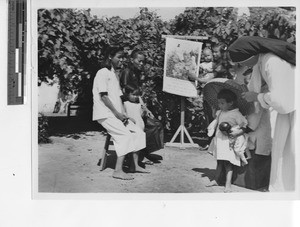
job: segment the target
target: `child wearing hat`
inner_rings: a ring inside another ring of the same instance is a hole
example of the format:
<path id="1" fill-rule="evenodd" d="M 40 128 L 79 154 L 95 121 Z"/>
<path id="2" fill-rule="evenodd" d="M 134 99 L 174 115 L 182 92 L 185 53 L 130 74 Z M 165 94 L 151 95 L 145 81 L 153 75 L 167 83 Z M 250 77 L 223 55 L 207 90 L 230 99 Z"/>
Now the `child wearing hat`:
<path id="1" fill-rule="evenodd" d="M 247 161 L 245 158 L 244 153 L 246 149 L 247 143 L 247 137 L 243 135 L 235 138 L 230 138 L 229 135 L 230 130 L 234 130 L 235 127 L 245 127 L 247 124 L 247 120 L 241 113 L 237 107 L 237 98 L 236 94 L 232 91 L 228 89 L 222 89 L 217 96 L 219 109 L 216 113 L 216 119 L 209 125 L 208 130 L 208 135 L 211 136 L 215 134 L 210 146 L 209 149 L 214 155 L 217 160 L 217 164 L 216 173 L 214 180 L 210 182 L 207 186 L 219 186 L 218 181 L 224 168 L 226 177 L 225 188 L 224 192 L 231 192 L 231 185 L 233 170 L 233 166 L 241 166 L 241 159 L 246 165 Z"/>

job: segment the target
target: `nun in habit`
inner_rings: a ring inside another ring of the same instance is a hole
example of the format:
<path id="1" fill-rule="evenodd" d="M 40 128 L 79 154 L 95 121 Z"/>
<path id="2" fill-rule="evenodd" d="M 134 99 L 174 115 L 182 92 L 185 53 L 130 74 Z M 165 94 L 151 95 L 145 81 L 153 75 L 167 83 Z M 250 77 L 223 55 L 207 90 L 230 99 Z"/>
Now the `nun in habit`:
<path id="1" fill-rule="evenodd" d="M 294 135 L 295 113 L 295 60 L 296 56 L 295 45 L 280 40 L 257 37 L 244 36 L 237 39 L 228 49 L 231 60 L 240 67 L 253 67 L 251 82 L 252 88 L 249 92 L 245 92 L 243 96 L 248 102 L 252 102 L 266 109 L 274 109 L 277 113 L 277 117 L 274 130 L 274 134 L 271 155 L 271 168 L 269 188 L 270 192 L 295 191 L 295 140 Z M 262 89 L 266 84 L 268 89 Z"/>

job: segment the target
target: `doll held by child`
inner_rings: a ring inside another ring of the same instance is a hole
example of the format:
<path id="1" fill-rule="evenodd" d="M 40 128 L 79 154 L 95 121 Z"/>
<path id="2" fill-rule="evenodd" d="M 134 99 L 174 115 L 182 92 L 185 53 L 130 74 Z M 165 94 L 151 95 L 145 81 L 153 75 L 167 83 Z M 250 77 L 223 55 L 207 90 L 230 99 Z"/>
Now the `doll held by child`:
<path id="1" fill-rule="evenodd" d="M 231 149 L 235 152 L 235 154 L 239 156 L 241 160 L 243 165 L 249 164 L 248 163 L 247 158 L 249 158 L 249 152 L 247 152 L 247 146 L 248 136 L 245 134 L 239 136 L 234 138 L 230 136 L 229 136 L 231 132 L 236 130 L 240 129 L 239 125 L 236 125 L 232 126 L 227 122 L 221 122 L 219 125 L 219 129 L 224 135 L 228 136 L 229 140 L 229 145 Z M 247 153 L 247 157 L 246 159 L 245 153 Z"/>

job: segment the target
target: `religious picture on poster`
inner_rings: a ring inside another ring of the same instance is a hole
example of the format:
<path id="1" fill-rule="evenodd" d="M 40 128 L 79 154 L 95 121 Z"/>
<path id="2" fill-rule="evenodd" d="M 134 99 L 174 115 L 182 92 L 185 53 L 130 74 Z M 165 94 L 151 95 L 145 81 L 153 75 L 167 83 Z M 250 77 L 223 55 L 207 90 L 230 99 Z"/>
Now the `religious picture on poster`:
<path id="1" fill-rule="evenodd" d="M 174 94 L 187 97 L 196 97 L 197 93 L 196 82 L 189 80 L 188 75 L 191 74 L 194 76 L 198 77 L 201 51 L 202 47 L 202 43 L 193 41 L 183 40 L 171 38 L 166 38 L 166 47 L 164 63 L 163 91 Z"/>

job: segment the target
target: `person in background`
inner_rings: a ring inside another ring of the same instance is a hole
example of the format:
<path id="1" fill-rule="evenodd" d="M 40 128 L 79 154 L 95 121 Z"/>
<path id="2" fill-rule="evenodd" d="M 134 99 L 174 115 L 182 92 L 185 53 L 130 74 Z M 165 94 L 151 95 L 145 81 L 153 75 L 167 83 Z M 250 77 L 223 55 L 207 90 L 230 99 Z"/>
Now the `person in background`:
<path id="1" fill-rule="evenodd" d="M 233 66 L 228 55 L 227 46 L 226 44 L 222 43 L 218 43 L 213 46 L 212 51 L 208 48 L 204 48 L 203 52 L 204 58 L 203 56 L 204 61 L 200 64 L 199 73 L 200 73 L 198 78 L 194 75 L 190 73 L 188 76 L 189 79 L 193 81 L 197 80 L 199 82 L 204 84 L 214 78 L 222 78 L 233 79 L 233 74 L 232 72 Z M 204 78 L 207 77 L 207 79 Z"/>
<path id="2" fill-rule="evenodd" d="M 145 134 L 138 126 L 134 124 L 134 120 L 128 117 L 126 113 L 121 99 L 122 93 L 119 82 L 119 79 L 116 72 L 122 65 L 123 49 L 119 47 L 109 47 L 104 62 L 103 68 L 98 71 L 94 79 L 92 92 L 93 94 L 93 120 L 96 121 L 104 127 L 111 136 L 114 143 L 117 156 L 117 160 L 113 176 L 115 178 L 125 180 L 131 180 L 134 178 L 123 171 L 123 164 L 126 154 L 133 153 L 133 167 L 136 172 L 147 172 L 138 165 L 138 156 L 137 152 L 146 147 Z"/>
<path id="3" fill-rule="evenodd" d="M 139 158 L 142 163 L 151 165 L 154 163 L 150 159 L 150 153 L 158 150 L 163 148 L 163 127 L 161 123 L 156 119 L 152 113 L 147 107 L 142 98 L 142 88 L 141 78 L 143 67 L 145 60 L 145 54 L 141 51 L 136 50 L 131 53 L 129 66 L 122 71 L 120 77 L 120 82 L 123 93 L 122 99 L 123 99 L 125 108 L 129 117 L 133 118 L 136 122 L 140 129 L 144 130 L 146 134 L 146 148 L 139 154 Z M 144 119 L 146 123 L 145 126 Z"/>
<path id="4" fill-rule="evenodd" d="M 257 173 L 254 179 L 249 178 L 252 188 L 263 188 L 263 191 L 267 191 L 269 186 L 270 172 L 270 158 L 272 147 L 271 120 L 276 112 L 272 110 L 267 108 L 263 108 L 259 103 L 255 103 L 255 109 L 252 113 L 247 116 L 248 123 L 247 130 L 249 138 L 248 141 L 248 147 L 252 157 L 252 162 L 255 168 L 253 171 Z M 249 82 L 247 86 L 249 91 L 257 91 L 255 88 L 255 79 L 249 78 Z M 268 91 L 268 87 L 265 83 L 261 85 L 260 91 L 264 93 Z M 246 74 L 245 77 L 250 76 Z"/>
<path id="5" fill-rule="evenodd" d="M 212 51 L 214 64 L 213 69 L 214 77 L 217 78 L 222 78 L 233 79 L 232 69 L 232 65 L 229 57 L 228 56 L 227 45 L 223 43 L 218 43 L 213 46 Z"/>
<path id="6" fill-rule="evenodd" d="M 272 142 L 271 123 L 271 116 L 273 113 L 277 114 L 272 108 L 268 109 L 263 108 L 258 102 L 255 102 L 254 108 L 255 107 L 254 111 L 247 116 L 248 124 L 249 142 L 248 140 L 249 149 L 255 152 L 256 155 L 269 156 L 271 153 Z M 245 72 L 243 69 L 243 74 L 239 74 L 240 77 L 243 77 L 244 83 L 247 87 L 250 92 L 260 91 L 263 93 L 269 92 L 267 84 L 263 80 L 263 83 L 260 83 L 259 87 L 257 87 L 256 78 L 252 77 L 252 73 L 256 74 L 257 67 L 254 68 L 254 73 L 252 67 L 247 68 Z"/>
<path id="7" fill-rule="evenodd" d="M 212 50 L 211 50 L 210 46 L 206 46 L 203 50 L 203 61 L 200 63 L 199 68 L 199 75 L 197 79 L 199 83 L 198 85 L 199 95 L 201 102 L 202 102 L 203 110 L 207 119 L 209 123 L 213 120 L 213 115 L 211 107 L 209 105 L 203 98 L 202 90 L 205 84 L 215 77 L 213 69 L 214 65 L 213 60 Z M 208 144 L 203 145 L 205 146 L 200 146 L 200 150 L 207 150 L 211 141 L 212 140 L 208 139 Z"/>
<path id="8" fill-rule="evenodd" d="M 213 67 L 213 57 L 211 49 L 207 48 L 204 48 L 203 53 L 203 62 L 200 63 L 199 68 L 199 75 L 197 81 L 201 83 L 201 85 L 199 86 L 203 87 L 205 83 L 206 83 L 212 79 L 214 78 Z"/>
<path id="9" fill-rule="evenodd" d="M 189 79 L 193 81 L 197 81 L 201 84 L 198 86 L 200 97 L 203 101 L 202 93 L 202 89 L 207 82 L 214 78 L 225 78 L 232 79 L 233 77 L 231 71 L 232 66 L 229 60 L 227 50 L 227 46 L 223 43 L 220 43 L 213 45 L 212 50 L 206 46 L 203 51 L 204 58 L 204 62 L 201 63 L 200 68 L 200 74 L 198 78 L 190 74 Z M 204 99 L 203 104 L 203 108 L 209 124 L 213 121 L 213 117 L 215 110 L 210 107 L 208 103 Z M 200 146 L 200 150 L 207 150 L 211 141 L 209 137 L 208 144 L 204 145 L 205 146 Z M 203 67 L 207 68 L 202 71 L 202 70 Z"/>
<path id="10" fill-rule="evenodd" d="M 295 63 L 296 54 L 295 45 L 281 40 L 271 39 L 266 38 L 245 36 L 236 40 L 228 49 L 231 60 L 240 67 L 253 67 L 251 79 L 252 87 L 249 92 L 243 94 L 244 99 L 250 102 L 254 102 L 256 106 L 258 105 L 268 110 L 272 107 L 277 113 L 277 117 L 274 132 L 271 156 L 271 167 L 269 191 L 274 192 L 291 191 L 295 190 L 295 140 L 294 135 L 295 113 Z M 231 136 L 239 135 L 242 131 L 235 131 Z M 251 129 L 245 128 L 244 131 L 251 131 Z M 267 89 L 262 88 L 267 85 Z"/>

